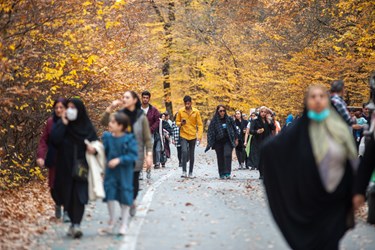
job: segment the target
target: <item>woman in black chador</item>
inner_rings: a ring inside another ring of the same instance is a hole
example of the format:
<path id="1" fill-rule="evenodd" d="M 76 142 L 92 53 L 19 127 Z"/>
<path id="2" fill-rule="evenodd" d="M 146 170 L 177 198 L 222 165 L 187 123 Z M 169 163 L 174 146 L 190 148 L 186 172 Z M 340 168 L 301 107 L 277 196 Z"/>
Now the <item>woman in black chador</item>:
<path id="1" fill-rule="evenodd" d="M 351 200 L 352 193 L 353 170 L 357 156 L 356 145 L 347 125 L 330 106 L 329 100 L 326 89 L 322 86 L 318 85 L 309 88 L 305 101 L 306 109 L 303 116 L 286 130 L 278 136 L 273 138 L 265 143 L 261 151 L 261 164 L 264 169 L 264 181 L 271 211 L 276 222 L 291 248 L 304 250 L 313 249 L 338 249 L 339 242 L 347 230 L 354 225 L 353 213 Z"/>
<path id="2" fill-rule="evenodd" d="M 57 161 L 55 185 L 56 190 L 63 199 L 64 208 L 66 208 L 72 224 L 69 229 L 68 235 L 74 238 L 79 238 L 83 235 L 80 226 L 84 213 L 85 206 L 88 202 L 88 184 L 87 180 L 77 180 L 73 175 L 75 163 L 79 161 L 86 162 L 86 151 L 90 154 L 95 154 L 96 150 L 91 146 L 85 144 L 85 140 L 92 141 L 98 140 L 96 132 L 87 114 L 84 104 L 80 99 L 72 98 L 67 103 L 67 109 L 60 119 L 55 125 L 51 134 L 52 143 L 57 149 Z"/>
<path id="3" fill-rule="evenodd" d="M 261 166 L 259 165 L 260 157 L 260 148 L 262 144 L 266 139 L 272 135 L 272 131 L 276 129 L 275 125 L 272 121 L 271 112 L 267 107 L 261 107 L 259 110 L 259 114 L 258 118 L 251 123 L 250 132 L 253 136 L 251 142 L 250 154 L 249 159 L 249 164 L 252 169 L 259 169 L 260 175 L 259 179 L 263 179 L 263 172 Z"/>

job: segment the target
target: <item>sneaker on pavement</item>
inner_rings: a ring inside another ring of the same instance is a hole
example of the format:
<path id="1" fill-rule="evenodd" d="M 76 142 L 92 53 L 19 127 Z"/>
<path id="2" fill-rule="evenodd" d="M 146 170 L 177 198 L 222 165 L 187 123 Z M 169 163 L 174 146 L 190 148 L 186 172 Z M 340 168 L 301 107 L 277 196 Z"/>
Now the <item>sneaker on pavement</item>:
<path id="1" fill-rule="evenodd" d="M 146 174 L 147 179 L 151 179 L 151 169 L 149 169 L 145 172 L 147 172 L 147 176 Z"/>
<path id="2" fill-rule="evenodd" d="M 194 173 L 189 173 L 189 178 L 193 178 L 192 179 L 196 177 L 192 174 Z"/>
<path id="3" fill-rule="evenodd" d="M 164 164 L 162 164 L 162 168 L 165 168 L 167 166 Z"/>
<path id="4" fill-rule="evenodd" d="M 58 219 L 60 219 L 62 215 L 62 210 L 61 206 L 57 205 L 55 205 L 55 217 Z"/>
<path id="5" fill-rule="evenodd" d="M 134 204 L 130 207 L 130 211 L 129 212 L 131 217 L 135 217 L 136 213 L 136 206 Z"/>
<path id="6" fill-rule="evenodd" d="M 80 225 L 76 224 L 78 225 L 74 225 L 73 228 L 73 238 L 76 239 L 80 239 L 83 235 L 82 231 L 81 230 Z"/>
<path id="7" fill-rule="evenodd" d="M 188 176 L 187 177 L 187 172 L 185 171 L 184 170 L 181 176 L 181 178 L 187 178 Z"/>
<path id="8" fill-rule="evenodd" d="M 101 232 L 105 234 L 112 234 L 114 233 L 115 223 L 113 222 L 109 222 L 106 228 L 102 229 Z"/>
<path id="9" fill-rule="evenodd" d="M 231 175 L 230 174 L 226 174 L 225 177 L 227 179 L 231 179 Z"/>
<path id="10" fill-rule="evenodd" d="M 141 171 L 139 175 L 139 180 L 143 180 L 143 171 Z"/>
<path id="11" fill-rule="evenodd" d="M 225 179 L 225 175 L 220 175 L 220 179 Z"/>
<path id="12" fill-rule="evenodd" d="M 119 235 L 123 236 L 126 234 L 128 227 L 127 229 L 127 225 L 122 224 L 119 230 Z"/>
<path id="13" fill-rule="evenodd" d="M 67 211 L 64 211 L 63 216 L 63 222 L 65 223 L 69 223 L 70 222 L 70 218 Z"/>
<path id="14" fill-rule="evenodd" d="M 160 164 L 156 164 L 155 166 L 154 164 L 154 169 L 160 169 Z"/>

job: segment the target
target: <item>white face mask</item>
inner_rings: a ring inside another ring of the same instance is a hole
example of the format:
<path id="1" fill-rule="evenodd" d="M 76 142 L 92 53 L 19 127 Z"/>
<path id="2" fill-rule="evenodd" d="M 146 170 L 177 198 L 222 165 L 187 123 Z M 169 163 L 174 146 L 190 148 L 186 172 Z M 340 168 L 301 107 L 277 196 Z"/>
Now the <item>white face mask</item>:
<path id="1" fill-rule="evenodd" d="M 73 108 L 68 108 L 66 112 L 67 118 L 70 121 L 75 121 L 77 118 L 78 114 L 78 110 Z"/>

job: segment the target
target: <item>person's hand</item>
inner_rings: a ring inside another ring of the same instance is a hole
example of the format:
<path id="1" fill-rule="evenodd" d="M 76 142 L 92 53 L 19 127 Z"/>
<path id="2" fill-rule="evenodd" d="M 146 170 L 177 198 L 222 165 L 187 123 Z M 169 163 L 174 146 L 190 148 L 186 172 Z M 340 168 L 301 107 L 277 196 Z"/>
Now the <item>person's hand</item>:
<path id="1" fill-rule="evenodd" d="M 239 140 L 237 139 L 235 139 L 235 145 L 238 146 L 239 142 Z"/>
<path id="2" fill-rule="evenodd" d="M 247 146 L 247 142 L 244 142 L 244 146 L 246 147 Z"/>
<path id="3" fill-rule="evenodd" d="M 260 129 L 258 129 L 257 132 L 258 134 L 262 134 L 264 131 L 264 129 L 262 128 Z"/>
<path id="4" fill-rule="evenodd" d="M 146 168 L 149 169 L 152 167 L 153 162 L 153 158 L 152 154 L 148 154 L 146 157 Z"/>
<path id="5" fill-rule="evenodd" d="M 86 147 L 86 149 L 88 153 L 93 155 L 94 154 L 96 153 L 96 149 L 94 147 L 89 144 L 87 144 Z"/>
<path id="6" fill-rule="evenodd" d="M 272 116 L 269 114 L 267 114 L 266 117 L 267 122 L 270 124 L 272 121 Z"/>
<path id="7" fill-rule="evenodd" d="M 352 199 L 353 206 L 355 211 L 359 209 L 360 207 L 364 205 L 365 201 L 365 199 L 364 195 L 358 194 L 356 194 Z"/>
<path id="8" fill-rule="evenodd" d="M 353 124 L 355 125 L 352 125 L 352 127 L 354 130 L 358 130 L 362 129 L 362 126 L 357 124 Z"/>
<path id="9" fill-rule="evenodd" d="M 45 160 L 41 158 L 38 158 L 36 162 L 38 166 L 43 167 L 44 167 L 45 163 Z"/>
<path id="10" fill-rule="evenodd" d="M 61 119 L 64 125 L 68 125 L 69 121 L 67 118 L 66 114 L 66 110 L 64 110 L 62 114 Z"/>
<path id="11" fill-rule="evenodd" d="M 112 113 L 115 108 L 119 107 L 122 103 L 122 101 L 120 100 L 114 100 L 111 104 L 111 105 L 107 107 L 106 112 L 108 113 Z"/>
<path id="12" fill-rule="evenodd" d="M 120 160 L 119 158 L 115 158 L 115 159 L 110 160 L 108 164 L 109 168 L 113 168 L 112 169 L 116 167 L 116 166 L 120 164 Z"/>

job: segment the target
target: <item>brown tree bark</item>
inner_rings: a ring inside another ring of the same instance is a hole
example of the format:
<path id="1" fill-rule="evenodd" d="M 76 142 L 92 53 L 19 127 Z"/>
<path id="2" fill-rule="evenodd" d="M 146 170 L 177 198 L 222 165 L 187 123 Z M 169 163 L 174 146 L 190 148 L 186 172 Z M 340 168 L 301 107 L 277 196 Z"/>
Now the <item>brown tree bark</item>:
<path id="1" fill-rule="evenodd" d="M 163 85 L 164 99 L 166 110 L 170 115 L 173 115 L 173 105 L 171 99 L 171 93 L 170 70 L 170 59 L 172 52 L 173 39 L 172 35 L 172 31 L 173 23 L 175 20 L 175 5 L 174 0 L 169 0 L 168 5 L 168 9 L 167 18 L 164 18 L 158 6 L 154 0 L 151 0 L 152 7 L 154 8 L 155 12 L 158 17 L 160 22 L 163 23 L 164 37 L 164 41 L 165 55 L 162 59 L 163 63 L 162 69 L 163 79 Z"/>

